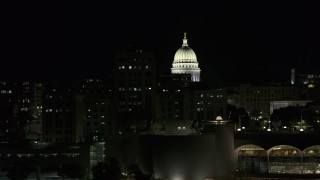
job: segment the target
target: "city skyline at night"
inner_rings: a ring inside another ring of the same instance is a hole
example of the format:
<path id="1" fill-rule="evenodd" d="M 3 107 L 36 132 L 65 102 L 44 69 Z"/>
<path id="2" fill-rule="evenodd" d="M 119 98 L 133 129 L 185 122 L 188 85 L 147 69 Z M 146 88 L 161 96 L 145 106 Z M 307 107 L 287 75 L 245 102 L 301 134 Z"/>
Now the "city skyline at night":
<path id="1" fill-rule="evenodd" d="M 199 180 L 261 178 L 275 179 L 290 178 L 314 178 L 320 176 L 320 145 L 319 141 L 320 121 L 320 31 L 318 24 L 320 14 L 317 6 L 311 2 L 228 2 L 224 1 L 204 2 L 177 2 L 163 3 L 136 1 L 111 2 L 64 2 L 60 4 L 38 2 L 13 3 L 7 6 L 3 26 L 4 51 L 0 71 L 0 179 L 44 179 L 48 178 L 98 180 L 104 179 L 117 180 Z"/>

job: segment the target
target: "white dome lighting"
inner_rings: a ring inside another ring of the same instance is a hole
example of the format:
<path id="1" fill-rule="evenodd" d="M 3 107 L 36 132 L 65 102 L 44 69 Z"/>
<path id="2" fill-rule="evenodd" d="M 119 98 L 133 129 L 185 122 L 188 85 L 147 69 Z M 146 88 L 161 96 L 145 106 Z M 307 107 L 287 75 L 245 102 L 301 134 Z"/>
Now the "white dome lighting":
<path id="1" fill-rule="evenodd" d="M 195 82 L 199 82 L 200 80 L 200 69 L 198 66 L 197 58 L 195 52 L 189 47 L 187 42 L 186 33 L 184 33 L 184 37 L 182 47 L 178 49 L 176 53 L 175 52 L 174 60 L 172 64 L 171 73 L 174 74 L 191 74 L 191 81 Z"/>

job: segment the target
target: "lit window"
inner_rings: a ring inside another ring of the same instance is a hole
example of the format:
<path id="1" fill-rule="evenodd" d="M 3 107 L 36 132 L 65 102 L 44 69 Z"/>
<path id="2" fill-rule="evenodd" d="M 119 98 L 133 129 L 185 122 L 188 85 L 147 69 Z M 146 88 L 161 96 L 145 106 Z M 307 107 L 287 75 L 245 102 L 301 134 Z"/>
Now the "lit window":
<path id="1" fill-rule="evenodd" d="M 308 84 L 308 88 L 314 88 L 316 86 L 313 84 Z"/>
<path id="2" fill-rule="evenodd" d="M 128 66 L 128 69 L 132 69 L 132 66 Z"/>

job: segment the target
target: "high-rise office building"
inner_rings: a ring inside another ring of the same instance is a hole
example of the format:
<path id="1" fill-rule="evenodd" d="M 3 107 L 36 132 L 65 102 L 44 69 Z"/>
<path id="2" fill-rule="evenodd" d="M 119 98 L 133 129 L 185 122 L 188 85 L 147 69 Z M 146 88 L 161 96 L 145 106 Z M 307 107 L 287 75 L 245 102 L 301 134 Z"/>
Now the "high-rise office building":
<path id="1" fill-rule="evenodd" d="M 69 80 L 56 80 L 45 83 L 45 88 L 44 95 L 42 113 L 43 111 L 43 121 L 42 125 L 43 129 L 43 141 L 56 143 L 69 142 L 82 141 L 84 140 L 83 133 L 83 124 L 85 117 L 85 113 L 83 97 L 76 93 L 76 82 Z"/>
<path id="2" fill-rule="evenodd" d="M 36 112 L 36 107 L 39 102 L 39 96 L 41 96 L 38 91 L 37 87 L 39 83 L 30 81 L 16 81 L 13 80 L 9 81 L 0 81 L 0 109 L 1 107 L 0 116 L 0 135 L 4 140 L 15 139 L 21 139 L 25 138 L 28 134 L 30 129 L 29 125 L 34 123 L 36 117 L 40 112 Z M 37 98 L 34 94 L 38 93 Z M 40 130 L 37 132 L 40 133 Z"/>
<path id="3" fill-rule="evenodd" d="M 154 121 L 155 80 L 155 76 L 156 70 L 154 57 L 153 53 L 149 52 L 144 52 L 141 50 L 134 51 L 125 51 L 117 53 L 114 65 L 114 77 L 115 81 L 114 88 L 115 94 L 116 120 L 118 123 L 118 128 L 123 130 L 128 129 L 134 129 L 136 130 L 140 128 L 144 129 L 149 128 L 152 121 Z"/>
<path id="4" fill-rule="evenodd" d="M 78 92 L 83 99 L 83 111 L 84 117 L 82 118 L 83 122 L 83 131 L 85 140 L 91 142 L 103 141 L 106 137 L 110 137 L 114 135 L 115 131 L 114 112 L 113 95 L 113 80 L 109 77 L 102 79 L 98 78 L 84 79 L 79 82 L 79 87 Z"/>

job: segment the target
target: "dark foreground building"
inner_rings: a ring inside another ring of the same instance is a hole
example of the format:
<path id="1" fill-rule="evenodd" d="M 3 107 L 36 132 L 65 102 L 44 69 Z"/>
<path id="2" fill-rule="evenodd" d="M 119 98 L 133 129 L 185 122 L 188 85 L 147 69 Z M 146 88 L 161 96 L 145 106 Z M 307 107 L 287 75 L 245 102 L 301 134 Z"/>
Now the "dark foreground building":
<path id="1" fill-rule="evenodd" d="M 85 174 L 89 174 L 90 162 L 90 146 L 87 144 L 61 144 L 39 143 L 16 144 L 0 143 L 0 178 L 5 177 L 12 167 L 17 166 L 26 168 L 31 170 L 29 177 L 40 179 L 44 179 L 50 177 L 57 177 L 58 172 L 66 165 L 75 165 L 82 168 L 85 172 Z"/>
<path id="2" fill-rule="evenodd" d="M 140 134 L 129 138 L 109 139 L 106 143 L 106 154 L 114 156 L 118 158 L 123 167 L 133 164 L 138 164 L 145 173 L 154 174 L 155 178 L 168 179 L 187 179 L 189 180 L 225 178 L 230 179 L 245 177 L 278 178 L 289 178 L 298 177 L 304 179 L 313 179 L 320 176 L 320 146 L 319 133 L 311 132 L 289 132 L 285 133 L 269 132 L 252 133 L 246 132 L 238 132 L 234 134 L 231 123 L 219 126 L 213 125 L 206 132 L 191 134 Z"/>

